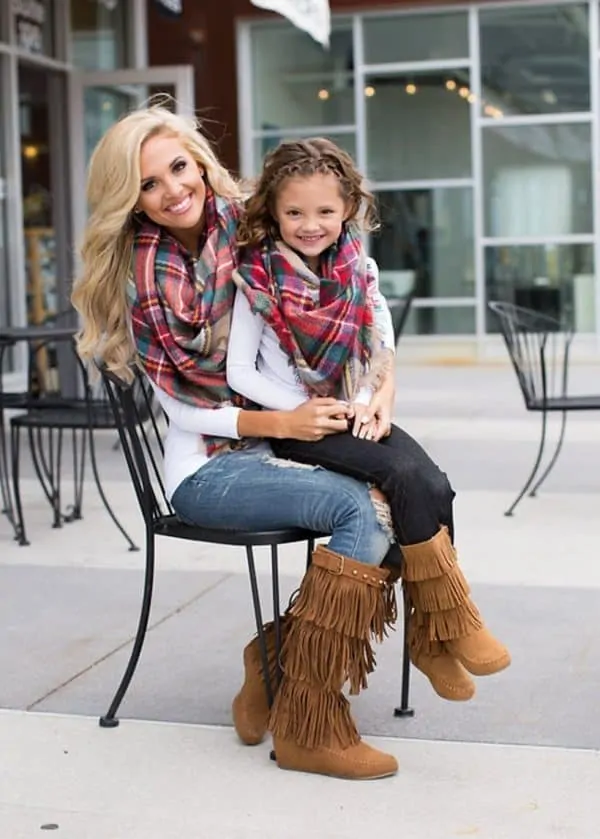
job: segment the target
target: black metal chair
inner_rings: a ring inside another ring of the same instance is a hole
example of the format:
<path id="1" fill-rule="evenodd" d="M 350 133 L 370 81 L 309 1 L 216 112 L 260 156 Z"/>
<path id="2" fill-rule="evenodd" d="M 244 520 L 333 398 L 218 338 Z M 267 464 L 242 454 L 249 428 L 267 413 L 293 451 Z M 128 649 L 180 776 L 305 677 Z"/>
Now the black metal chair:
<path id="1" fill-rule="evenodd" d="M 402 335 L 410 313 L 415 295 L 412 291 L 402 298 L 392 298 L 388 299 L 388 304 L 392 318 L 392 322 L 395 342 L 396 346 Z"/>
<path id="2" fill-rule="evenodd" d="M 522 489 L 504 515 L 511 516 L 526 492 L 533 498 L 554 467 L 561 451 L 565 433 L 567 416 L 570 411 L 600 410 L 600 395 L 568 395 L 569 354 L 574 331 L 556 319 L 544 314 L 506 302 L 489 302 L 489 308 L 497 316 L 502 334 L 528 411 L 540 412 L 542 416 L 541 437 L 533 468 Z M 546 466 L 540 474 L 546 441 L 548 413 L 561 413 L 561 426 L 558 442 Z"/>
<path id="3" fill-rule="evenodd" d="M 50 330 L 47 337 L 30 345 L 29 390 L 25 403 L 14 406 L 24 409 L 11 419 L 11 463 L 15 536 L 21 546 L 28 543 L 20 486 L 21 432 L 26 430 L 34 469 L 53 514 L 53 527 L 58 528 L 65 522 L 72 522 L 82 518 L 83 494 L 86 461 L 88 454 L 94 480 L 102 502 L 110 517 L 127 542 L 131 551 L 139 550 L 115 514 L 104 491 L 98 468 L 94 432 L 100 430 L 114 430 L 116 426 L 112 409 L 102 385 L 95 390 L 90 383 L 86 370 L 75 350 L 72 338 L 61 340 L 62 365 L 55 357 L 59 352 Z M 73 505 L 63 512 L 61 495 L 64 433 L 71 431 L 73 471 Z M 42 353 L 46 361 L 49 356 L 56 362 L 51 375 L 35 375 L 41 366 L 38 362 Z M 69 377 L 61 375 L 60 369 L 70 364 L 73 375 Z M 66 386 L 62 378 L 70 378 Z"/>
<path id="4" fill-rule="evenodd" d="M 130 657 L 119 685 L 106 713 L 99 720 L 100 727 L 114 727 L 118 725 L 117 713 L 135 673 L 144 643 L 152 601 L 155 569 L 155 536 L 163 536 L 245 548 L 254 613 L 268 698 L 272 702 L 275 686 L 271 682 L 263 627 L 264 623 L 255 564 L 254 547 L 269 545 L 271 556 L 272 603 L 277 661 L 281 648 L 280 603 L 278 552 L 279 545 L 307 541 L 307 568 L 310 563 L 315 539 L 327 535 L 295 528 L 270 531 L 236 531 L 190 526 L 181 522 L 176 516 L 166 496 L 161 473 L 161 465 L 164 452 L 162 438 L 155 413 L 150 411 L 151 387 L 142 374 L 136 373 L 131 385 L 102 368 L 101 373 L 115 417 L 122 450 L 125 457 L 145 527 L 146 552 L 143 594 L 138 624 Z M 413 710 L 409 708 L 409 662 L 405 642 L 404 653 L 401 709 L 397 709 L 398 715 L 411 715 Z"/>

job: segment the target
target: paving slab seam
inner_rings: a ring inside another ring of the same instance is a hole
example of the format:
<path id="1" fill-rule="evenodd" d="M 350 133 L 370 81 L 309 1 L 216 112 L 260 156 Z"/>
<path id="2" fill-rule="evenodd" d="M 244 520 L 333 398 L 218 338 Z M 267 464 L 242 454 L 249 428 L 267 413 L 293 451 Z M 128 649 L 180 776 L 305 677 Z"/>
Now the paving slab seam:
<path id="1" fill-rule="evenodd" d="M 89 664 L 70 677 L 54 687 L 25 707 L 26 712 L 34 711 L 37 706 L 49 698 L 91 671 L 134 642 L 135 635 L 131 635 L 129 638 Z M 208 586 L 199 593 L 149 625 L 146 632 L 146 637 L 151 632 L 183 612 L 188 608 L 216 589 L 230 578 L 233 574 L 226 574 L 213 584 Z"/>

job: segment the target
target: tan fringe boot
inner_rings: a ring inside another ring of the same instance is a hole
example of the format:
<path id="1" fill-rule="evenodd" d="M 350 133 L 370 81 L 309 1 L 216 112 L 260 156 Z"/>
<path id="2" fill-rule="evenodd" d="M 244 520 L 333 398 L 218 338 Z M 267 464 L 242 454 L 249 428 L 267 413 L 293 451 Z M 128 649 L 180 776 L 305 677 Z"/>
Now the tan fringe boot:
<path id="1" fill-rule="evenodd" d="M 484 625 L 478 609 L 470 598 L 468 585 L 457 562 L 455 550 L 450 540 L 447 528 L 442 527 L 434 537 L 426 542 L 401 547 L 405 561 L 404 578 L 409 598 L 413 608 L 409 621 L 409 642 L 413 664 L 427 675 L 437 693 L 447 699 L 470 699 L 474 692 L 474 686 L 464 669 L 474 675 L 481 676 L 498 672 L 511 664 L 507 648 L 494 638 Z"/>
<path id="2" fill-rule="evenodd" d="M 278 765 L 284 769 L 323 774 L 348 779 L 373 779 L 395 774 L 398 767 L 396 759 L 367 745 L 361 739 L 351 715 L 348 701 L 340 691 L 347 680 L 350 684 L 350 693 L 355 694 L 367 686 L 367 676 L 375 668 L 375 656 L 371 646 L 372 637 L 382 639 L 394 617 L 393 590 L 387 583 L 388 572 L 341 556 L 319 545 L 314 554 L 312 563 L 302 582 L 298 596 L 289 611 L 289 627 L 284 648 L 284 676 L 274 703 L 269 723 Z"/>
<path id="3" fill-rule="evenodd" d="M 243 657 L 245 674 L 244 683 L 232 703 L 232 711 L 234 726 L 239 739 L 246 745 L 257 745 L 262 742 L 267 729 L 270 712 L 260 652 L 258 635 L 244 648 Z M 277 691 L 277 666 L 274 622 L 268 622 L 264 627 L 270 678 L 273 693 Z M 280 619 L 282 645 L 285 638 L 287 625 L 287 617 L 283 615 Z"/>

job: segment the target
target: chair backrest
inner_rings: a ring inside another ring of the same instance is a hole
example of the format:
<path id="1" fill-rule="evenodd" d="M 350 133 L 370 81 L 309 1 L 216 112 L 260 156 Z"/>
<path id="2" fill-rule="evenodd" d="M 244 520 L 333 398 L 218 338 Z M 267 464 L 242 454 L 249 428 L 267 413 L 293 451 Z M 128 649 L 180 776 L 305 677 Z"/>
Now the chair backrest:
<path id="1" fill-rule="evenodd" d="M 563 327 L 560 321 L 547 315 L 506 302 L 493 301 L 488 304 L 499 320 L 500 329 L 516 374 L 527 407 L 542 403 L 551 398 L 557 398 L 567 395 L 569 350 L 573 336 L 572 329 Z"/>
<path id="2" fill-rule="evenodd" d="M 411 310 L 414 297 L 414 292 L 412 291 L 402 298 L 389 300 L 389 307 L 392 318 L 392 322 L 394 334 L 395 344 L 397 345 L 405 327 Z"/>
<path id="3" fill-rule="evenodd" d="M 135 371 L 133 383 L 127 383 L 101 366 L 100 372 L 114 416 L 123 452 L 141 511 L 147 528 L 151 529 L 161 517 L 173 514 L 173 510 L 167 498 L 162 473 L 162 465 L 164 449 L 157 411 L 153 407 L 153 393 L 151 385 L 141 371 Z"/>

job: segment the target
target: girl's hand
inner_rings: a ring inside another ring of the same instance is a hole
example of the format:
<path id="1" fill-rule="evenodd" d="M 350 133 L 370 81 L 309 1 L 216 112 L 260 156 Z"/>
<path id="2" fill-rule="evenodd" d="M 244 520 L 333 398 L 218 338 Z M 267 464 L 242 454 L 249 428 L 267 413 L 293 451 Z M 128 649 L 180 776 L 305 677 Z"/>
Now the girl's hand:
<path id="1" fill-rule="evenodd" d="M 348 431 L 348 419 L 350 408 L 348 404 L 329 397 L 315 397 L 302 404 L 292 411 L 285 412 L 282 431 L 277 436 L 290 438 L 305 441 L 318 441 L 329 435 Z"/>

